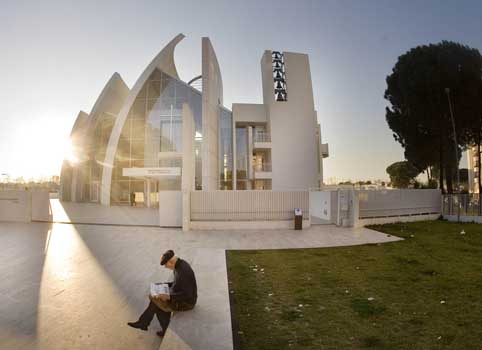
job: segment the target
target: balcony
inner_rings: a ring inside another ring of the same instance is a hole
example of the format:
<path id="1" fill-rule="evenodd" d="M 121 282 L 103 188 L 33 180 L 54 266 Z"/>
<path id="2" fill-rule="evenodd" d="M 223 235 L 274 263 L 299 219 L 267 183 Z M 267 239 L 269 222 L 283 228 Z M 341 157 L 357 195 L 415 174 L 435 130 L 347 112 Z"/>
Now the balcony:
<path id="1" fill-rule="evenodd" d="M 264 163 L 262 163 L 257 164 L 253 165 L 253 169 L 254 179 L 271 179 L 272 177 L 272 170 L 271 163 L 262 162 Z"/>
<path id="2" fill-rule="evenodd" d="M 253 149 L 271 149 L 271 141 L 270 134 L 266 132 L 262 131 L 257 131 L 253 136 Z"/>

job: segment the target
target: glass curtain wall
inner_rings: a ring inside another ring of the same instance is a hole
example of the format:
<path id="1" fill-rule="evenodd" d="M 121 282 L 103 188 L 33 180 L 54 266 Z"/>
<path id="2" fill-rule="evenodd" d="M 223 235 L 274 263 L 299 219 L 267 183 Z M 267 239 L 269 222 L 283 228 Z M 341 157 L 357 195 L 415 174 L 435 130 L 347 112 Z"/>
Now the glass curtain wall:
<path id="1" fill-rule="evenodd" d="M 147 194 L 154 200 L 158 190 L 180 190 L 180 179 L 174 179 L 150 180 L 151 193 L 146 193 L 146 179 L 122 176 L 122 168 L 165 167 L 182 167 L 182 161 L 180 157 L 182 150 L 182 107 L 184 103 L 189 104 L 194 116 L 196 134 L 201 135 L 201 94 L 184 83 L 156 69 L 150 76 L 136 98 L 122 130 L 115 157 L 112 177 L 111 204 L 128 205 L 131 193 L 135 193 L 136 203 L 143 204 Z M 201 180 L 198 176 L 197 166 L 201 167 L 201 151 L 196 153 L 196 184 L 201 185 Z"/>
<path id="2" fill-rule="evenodd" d="M 107 145 L 114 125 L 116 116 L 108 113 L 102 113 L 93 130 L 93 134 L 90 143 L 88 153 L 89 151 L 89 200 L 97 203 L 100 199 L 100 186 L 102 175 L 102 165 L 105 159 Z"/>

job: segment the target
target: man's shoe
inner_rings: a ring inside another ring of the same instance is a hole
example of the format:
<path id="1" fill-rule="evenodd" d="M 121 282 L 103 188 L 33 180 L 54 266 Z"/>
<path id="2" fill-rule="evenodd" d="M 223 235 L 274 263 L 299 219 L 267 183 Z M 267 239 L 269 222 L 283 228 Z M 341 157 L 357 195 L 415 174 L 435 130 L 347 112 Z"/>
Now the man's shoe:
<path id="1" fill-rule="evenodd" d="M 157 331 L 156 333 L 159 337 L 163 338 L 165 334 L 165 331 L 164 333 L 161 329 L 161 331 Z"/>
<path id="2" fill-rule="evenodd" d="M 144 325 L 140 322 L 138 321 L 136 322 L 128 322 L 127 324 L 132 327 L 135 328 L 140 329 L 144 331 L 147 331 L 148 327 Z"/>

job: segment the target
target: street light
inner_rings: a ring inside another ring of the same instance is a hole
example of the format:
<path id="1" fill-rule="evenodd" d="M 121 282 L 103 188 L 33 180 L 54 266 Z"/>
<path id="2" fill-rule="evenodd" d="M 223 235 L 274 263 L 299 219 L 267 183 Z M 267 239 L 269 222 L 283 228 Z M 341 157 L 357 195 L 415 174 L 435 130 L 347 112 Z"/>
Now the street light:
<path id="1" fill-rule="evenodd" d="M 450 113 L 452 126 L 453 130 L 453 137 L 455 149 L 455 160 L 456 172 L 456 176 L 457 184 L 456 182 L 457 193 L 459 193 L 460 187 L 460 178 L 458 166 L 458 147 L 456 135 L 455 123 L 453 113 L 452 102 L 450 96 L 450 88 L 445 88 L 445 91 L 447 95 Z M 457 221 L 460 221 L 460 199 L 461 199 L 459 194 L 458 197 L 458 204 Z"/>
<path id="2" fill-rule="evenodd" d="M 456 170 L 457 188 L 457 192 L 459 191 L 460 181 L 460 179 L 458 167 L 458 159 L 459 161 L 458 152 L 458 147 L 456 133 L 454 117 L 453 112 L 452 103 L 450 95 L 450 88 L 445 88 L 445 91 L 447 95 L 450 113 L 452 126 L 453 130 L 453 138 L 455 149 L 455 160 Z"/>

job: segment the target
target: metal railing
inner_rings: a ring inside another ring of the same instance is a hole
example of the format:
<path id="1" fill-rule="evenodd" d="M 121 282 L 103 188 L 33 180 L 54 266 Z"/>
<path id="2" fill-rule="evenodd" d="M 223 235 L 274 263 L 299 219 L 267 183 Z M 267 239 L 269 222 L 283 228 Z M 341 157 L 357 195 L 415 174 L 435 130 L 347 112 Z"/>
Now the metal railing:
<path id="1" fill-rule="evenodd" d="M 271 142 L 270 134 L 268 132 L 258 131 L 254 133 L 253 141 L 256 142 Z"/>
<path id="2" fill-rule="evenodd" d="M 293 220 L 294 216 L 294 208 L 301 208 L 304 216 L 308 219 L 310 214 L 309 195 L 309 191 L 276 191 L 254 190 L 248 190 L 246 191 L 195 191 L 191 192 L 190 204 L 192 221 L 270 221 Z"/>
<path id="3" fill-rule="evenodd" d="M 441 210 L 441 195 L 440 190 L 434 189 L 396 189 L 392 190 L 357 190 L 359 203 L 359 219 L 385 217 L 404 216 L 419 215 L 440 214 Z"/>
<path id="4" fill-rule="evenodd" d="M 272 168 L 271 163 L 264 162 L 260 164 L 254 164 L 253 167 L 253 171 L 256 172 L 271 172 L 272 170 Z"/>
<path id="5" fill-rule="evenodd" d="M 482 216 L 479 194 L 475 193 L 469 194 L 447 194 L 443 195 L 442 200 L 442 211 L 443 215 Z"/>

